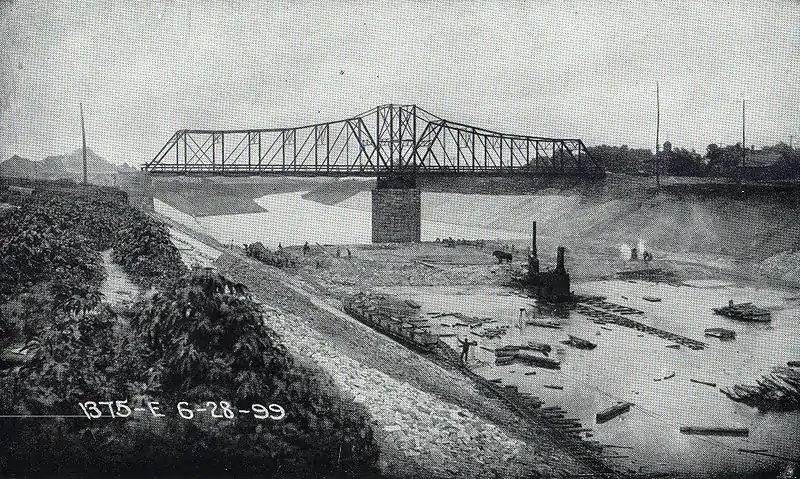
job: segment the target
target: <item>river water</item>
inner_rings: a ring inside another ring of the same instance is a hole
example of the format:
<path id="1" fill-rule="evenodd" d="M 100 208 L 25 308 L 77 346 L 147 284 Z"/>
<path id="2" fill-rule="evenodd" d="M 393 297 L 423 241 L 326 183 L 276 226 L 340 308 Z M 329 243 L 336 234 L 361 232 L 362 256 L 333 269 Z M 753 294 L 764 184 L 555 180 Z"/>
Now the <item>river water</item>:
<path id="1" fill-rule="evenodd" d="M 322 244 L 371 244 L 371 193 L 363 191 L 333 206 L 307 200 L 301 196 L 307 192 L 297 192 L 272 194 L 254 200 L 267 211 L 259 213 L 196 217 L 183 213 L 156 199 L 155 210 L 194 228 L 198 228 L 225 244 L 239 244 L 260 241 L 267 247 L 273 248 L 280 243 L 284 246 L 318 242 Z M 518 231 L 500 228 L 491 221 L 496 215 L 490 212 L 473 218 L 443 218 L 430 205 L 441 204 L 439 200 L 428 196 L 456 197 L 476 195 L 455 195 L 439 193 L 423 193 L 421 231 L 422 241 L 432 241 L 437 238 L 494 239 L 512 236 L 525 237 L 529 226 Z M 486 197 L 486 204 L 504 205 L 512 201 L 518 201 L 518 197 L 507 197 L 478 195 Z"/>
<path id="2" fill-rule="evenodd" d="M 623 467 L 650 472 L 674 471 L 696 477 L 740 477 L 747 473 L 755 476 L 782 463 L 777 459 L 745 453 L 737 449 L 759 449 L 780 456 L 800 459 L 800 412 L 763 414 L 727 398 L 718 388 L 738 384 L 752 384 L 764 373 L 791 360 L 800 360 L 800 302 L 789 299 L 797 292 L 704 279 L 678 286 L 637 281 L 597 281 L 573 284 L 576 293 L 607 296 L 609 301 L 646 311 L 637 321 L 708 343 L 704 350 L 666 348 L 672 342 L 610 323 L 602 328 L 575 311 L 570 312 L 561 331 L 530 326 L 514 329 L 497 340 L 487 340 L 469 334 L 469 329 L 440 325 L 453 322 L 452 318 L 429 320 L 432 332 L 453 333 L 479 341 L 479 345 L 492 349 L 505 344 L 523 344 L 530 340 L 552 344 L 563 369 L 554 371 L 520 365 L 494 366 L 494 354 L 474 347 L 474 363 L 487 362 L 476 370 L 487 378 L 499 378 L 543 399 L 547 405 L 558 405 L 593 430 L 594 440 L 623 448 L 607 448 L 605 454 L 628 456 L 612 460 Z M 270 195 L 255 200 L 268 211 L 261 213 L 194 218 L 156 200 L 155 210 L 226 243 L 240 244 L 260 241 L 269 247 L 319 242 L 325 244 L 361 244 L 371 242 L 370 192 L 362 192 L 334 206 L 304 200 L 299 192 Z M 391 287 L 391 293 L 416 300 L 422 305 L 422 312 L 456 312 L 476 316 L 490 316 L 510 326 L 518 324 L 519 308 L 533 308 L 535 300 L 518 296 L 508 288 L 482 286 L 473 288 L 461 287 Z M 526 237 L 526 231 L 502 229 L 486 218 L 496 218 L 502 211 L 478 212 L 465 208 L 467 217 L 452 221 L 426 209 L 426 199 L 422 202 L 422 240 L 432 240 L 438 237 L 501 239 Z M 774 308 L 771 324 L 742 323 L 714 315 L 711 308 L 727 304 L 728 300 L 753 302 L 759 306 Z M 680 426 L 749 427 L 747 438 L 682 435 Z M 620 401 L 634 402 L 632 411 L 606 423 L 595 424 L 595 413 Z M 569 333 L 599 344 L 595 349 L 586 351 L 559 344 Z M 704 335 L 704 328 L 723 327 L 736 331 L 736 340 L 724 342 Z M 497 198 L 486 204 L 507 205 L 519 199 Z M 430 203 L 458 203 L 461 199 L 448 197 Z M 654 303 L 643 300 L 642 296 L 657 296 L 663 301 Z M 716 387 L 693 383 L 689 379 L 716 383 Z M 456 347 L 456 337 L 446 337 L 442 339 Z M 543 385 L 563 386 L 562 390 L 547 388 Z"/>
<path id="3" fill-rule="evenodd" d="M 646 315 L 634 316 L 637 321 L 708 343 L 704 350 L 666 348 L 672 342 L 617 325 L 598 325 L 573 310 L 567 318 L 554 318 L 565 325 L 559 330 L 528 326 L 517 329 L 520 308 L 532 309 L 536 301 L 513 294 L 508 288 L 388 287 L 387 292 L 413 299 L 422 305 L 422 313 L 460 312 L 472 316 L 491 317 L 510 327 L 507 334 L 491 341 L 471 334 L 468 327 L 441 326 L 457 322 L 452 318 L 428 319 L 432 332 L 458 335 L 441 339 L 457 349 L 457 338 L 467 338 L 479 342 L 472 354 L 478 373 L 489 379 L 501 378 L 504 384 L 517 385 L 520 392 L 533 393 L 549 405 L 558 405 L 593 430 L 593 439 L 622 448 L 607 448 L 605 454 L 629 457 L 613 460 L 622 467 L 649 472 L 675 472 L 697 477 L 740 477 L 746 473 L 756 476 L 781 464 L 781 460 L 740 452 L 738 448 L 764 450 L 771 454 L 800 459 L 800 412 L 760 414 L 753 408 L 729 400 L 718 388 L 745 383 L 750 384 L 773 367 L 800 358 L 800 304 L 788 298 L 797 292 L 719 282 L 692 282 L 693 286 L 612 280 L 573 284 L 576 293 L 608 296 L 608 301 L 642 310 Z M 530 341 L 549 343 L 562 363 L 562 370 L 549 370 L 522 365 L 494 366 L 494 354 L 481 349 L 520 344 Z M 726 304 L 729 299 L 754 302 L 760 306 L 774 308 L 771 324 L 744 323 L 714 315 L 711 308 Z M 683 435 L 678 431 L 681 426 L 749 427 L 749 438 Z M 595 413 L 624 400 L 636 404 L 630 412 L 603 424 L 595 424 Z M 704 328 L 723 327 L 736 331 L 736 339 L 728 342 L 704 336 Z M 594 350 L 583 350 L 560 344 L 570 334 L 598 344 Z M 645 302 L 643 296 L 662 297 L 662 302 Z M 689 379 L 716 383 L 716 387 L 693 383 Z M 547 388 L 543 385 L 563 386 L 563 390 Z"/>

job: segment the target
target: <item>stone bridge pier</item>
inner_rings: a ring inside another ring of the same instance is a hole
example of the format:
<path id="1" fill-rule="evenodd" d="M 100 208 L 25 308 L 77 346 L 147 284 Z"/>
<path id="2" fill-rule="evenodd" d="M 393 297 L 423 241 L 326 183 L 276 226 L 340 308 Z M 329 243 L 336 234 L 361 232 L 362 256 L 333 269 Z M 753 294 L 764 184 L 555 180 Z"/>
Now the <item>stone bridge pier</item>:
<path id="1" fill-rule="evenodd" d="M 421 192 L 413 180 L 390 178 L 378 178 L 376 188 L 372 190 L 372 243 L 400 243 L 421 242 Z"/>

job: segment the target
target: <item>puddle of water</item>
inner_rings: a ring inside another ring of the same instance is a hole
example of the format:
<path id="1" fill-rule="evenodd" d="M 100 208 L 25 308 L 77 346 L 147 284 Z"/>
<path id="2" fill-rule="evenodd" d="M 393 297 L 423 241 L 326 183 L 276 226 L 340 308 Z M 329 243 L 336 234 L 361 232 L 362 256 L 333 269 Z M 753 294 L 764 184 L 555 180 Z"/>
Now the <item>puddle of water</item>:
<path id="1" fill-rule="evenodd" d="M 478 347 L 471 348 L 474 360 L 488 363 L 476 371 L 488 378 L 502 378 L 504 384 L 512 384 L 543 399 L 547 405 L 559 405 L 573 417 L 579 418 L 601 443 L 631 446 L 635 449 L 608 449 L 605 453 L 631 456 L 614 461 L 623 466 L 646 471 L 674 471 L 694 475 L 727 477 L 759 472 L 780 463 L 779 460 L 737 452 L 738 448 L 765 449 L 772 454 L 800 458 L 800 412 L 759 414 L 755 409 L 729 400 L 717 388 L 744 383 L 750 383 L 772 368 L 800 358 L 800 307 L 784 302 L 785 293 L 774 289 L 716 285 L 712 290 L 642 282 L 598 281 L 573 285 L 577 293 L 606 295 L 609 301 L 643 310 L 646 315 L 631 316 L 638 321 L 708 343 L 703 351 L 665 348 L 672 342 L 613 324 L 601 327 L 573 310 L 565 320 L 563 330 L 527 326 L 517 329 L 519 308 L 530 308 L 535 301 L 510 294 L 502 287 L 473 287 L 465 292 L 446 287 L 394 287 L 388 292 L 413 299 L 422 305 L 422 312 L 460 312 L 471 316 L 492 317 L 510 327 L 506 335 L 493 341 L 470 334 L 468 327 L 446 327 L 458 320 L 449 317 L 428 319 L 433 333 L 457 333 L 456 337 L 441 338 L 455 349 L 459 337 L 478 341 Z M 479 347 L 492 349 L 505 344 L 524 344 L 528 341 L 546 342 L 554 348 L 551 356 L 562 360 L 562 370 L 549 370 L 522 365 L 494 366 L 494 354 Z M 758 305 L 778 307 L 770 324 L 743 323 L 712 314 L 711 308 L 726 304 L 729 298 L 735 301 L 752 301 Z M 679 426 L 703 426 L 746 427 L 751 430 L 748 438 L 682 435 Z M 595 413 L 619 401 L 628 401 L 637 404 L 630 412 L 604 424 L 595 425 Z M 725 327 L 737 332 L 735 341 L 722 341 L 704 336 L 704 328 Z M 560 343 L 569 333 L 598 344 L 594 350 L 580 350 Z M 651 303 L 642 299 L 645 295 L 662 297 L 661 303 Z M 690 378 L 716 383 L 717 387 L 691 383 Z M 545 388 L 544 385 L 563 386 L 563 390 Z M 532 371 L 537 374 L 528 376 L 523 373 Z M 675 377 L 663 379 L 674 371 Z"/>

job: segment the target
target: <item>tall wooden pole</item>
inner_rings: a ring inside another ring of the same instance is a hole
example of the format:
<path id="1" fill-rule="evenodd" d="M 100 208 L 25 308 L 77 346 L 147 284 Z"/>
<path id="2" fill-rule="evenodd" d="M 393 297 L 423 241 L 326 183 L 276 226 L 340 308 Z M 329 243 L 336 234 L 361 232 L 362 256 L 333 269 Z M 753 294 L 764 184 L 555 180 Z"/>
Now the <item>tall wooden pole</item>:
<path id="1" fill-rule="evenodd" d="M 745 138 L 745 101 L 743 98 L 742 103 L 742 167 L 745 168 L 746 154 L 747 148 Z"/>
<path id="2" fill-rule="evenodd" d="M 84 120 L 84 116 L 83 112 L 82 103 L 80 103 L 81 122 L 82 136 L 82 147 L 83 169 L 83 184 L 86 185 L 87 183 L 87 169 L 86 146 L 86 140 Z"/>
<path id="3" fill-rule="evenodd" d="M 656 173 L 657 185 L 660 186 L 660 168 L 659 145 L 660 116 L 660 110 L 659 87 L 659 83 L 657 82 L 657 93 L 656 97 L 657 101 L 657 114 L 656 137 L 655 160 Z"/>

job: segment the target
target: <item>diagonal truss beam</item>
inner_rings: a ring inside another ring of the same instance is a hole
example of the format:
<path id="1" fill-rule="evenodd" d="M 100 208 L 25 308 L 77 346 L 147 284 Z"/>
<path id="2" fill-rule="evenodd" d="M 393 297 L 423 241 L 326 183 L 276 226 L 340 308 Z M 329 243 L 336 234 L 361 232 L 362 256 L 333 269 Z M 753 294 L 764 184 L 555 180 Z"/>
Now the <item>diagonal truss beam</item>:
<path id="1" fill-rule="evenodd" d="M 560 139 L 508 134 L 442 119 L 415 105 L 389 105 L 378 106 L 353 118 L 292 128 L 241 130 L 177 130 L 151 160 L 142 166 L 143 171 L 164 175 L 229 175 L 385 176 L 398 174 L 445 175 L 543 175 L 604 176 L 604 169 L 588 151 L 580 139 Z"/>

